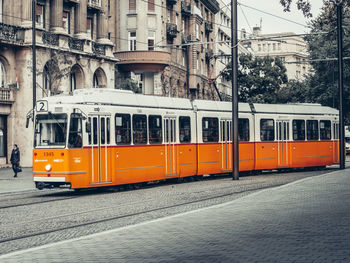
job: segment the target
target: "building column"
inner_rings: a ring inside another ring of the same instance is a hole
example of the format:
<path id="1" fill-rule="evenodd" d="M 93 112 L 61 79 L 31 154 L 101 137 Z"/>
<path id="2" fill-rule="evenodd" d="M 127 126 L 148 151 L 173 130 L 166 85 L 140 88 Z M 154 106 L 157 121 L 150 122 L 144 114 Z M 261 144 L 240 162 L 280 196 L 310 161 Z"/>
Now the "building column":
<path id="1" fill-rule="evenodd" d="M 107 31 L 108 27 L 108 1 L 106 0 L 101 0 L 102 3 L 101 4 L 102 10 L 98 13 L 97 18 L 97 42 L 103 44 L 111 44 L 112 46 L 112 42 L 108 39 L 108 35 Z"/>
<path id="2" fill-rule="evenodd" d="M 22 1 L 21 19 L 21 26 L 26 27 L 32 27 L 32 1 Z"/>
<path id="3" fill-rule="evenodd" d="M 87 33 L 87 0 L 80 0 L 80 3 L 76 6 L 75 11 L 75 36 L 78 38 L 82 39 L 86 39 L 88 38 Z"/>
<path id="4" fill-rule="evenodd" d="M 50 18 L 51 16 L 50 23 L 50 30 L 55 33 L 65 33 L 65 32 L 62 26 L 63 14 L 63 0 L 51 0 L 50 3 Z"/>

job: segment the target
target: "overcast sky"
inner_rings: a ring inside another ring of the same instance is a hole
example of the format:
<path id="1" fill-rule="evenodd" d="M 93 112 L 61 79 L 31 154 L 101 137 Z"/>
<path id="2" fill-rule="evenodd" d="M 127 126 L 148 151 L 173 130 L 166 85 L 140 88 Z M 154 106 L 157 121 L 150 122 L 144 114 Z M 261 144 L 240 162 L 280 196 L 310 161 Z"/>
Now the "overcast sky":
<path id="1" fill-rule="evenodd" d="M 283 12 L 283 8 L 279 0 L 237 0 L 242 5 L 238 5 L 238 29 L 246 28 L 247 33 L 251 33 L 251 28 L 260 25 L 260 19 L 262 22 L 262 34 L 287 32 L 302 33 L 308 32 L 308 29 L 301 25 L 307 25 L 308 20 L 304 18 L 302 12 L 297 9 L 295 4 L 296 0 L 293 0 L 293 4 L 291 12 Z M 319 13 L 322 6 L 322 0 L 311 0 L 313 17 L 316 17 Z M 295 23 L 284 20 L 282 18 L 296 22 Z M 266 13 L 272 14 L 279 17 L 272 16 Z M 267 13 L 260 12 L 262 11 Z"/>

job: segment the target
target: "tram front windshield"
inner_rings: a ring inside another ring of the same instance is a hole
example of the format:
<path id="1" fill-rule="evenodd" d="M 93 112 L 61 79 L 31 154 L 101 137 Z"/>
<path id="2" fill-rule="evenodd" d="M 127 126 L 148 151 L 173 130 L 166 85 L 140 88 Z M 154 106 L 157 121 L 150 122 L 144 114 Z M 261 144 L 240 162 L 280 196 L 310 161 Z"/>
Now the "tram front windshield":
<path id="1" fill-rule="evenodd" d="M 35 131 L 34 146 L 37 147 L 53 146 L 64 147 L 66 143 L 67 129 L 67 114 L 52 114 L 41 114 L 36 116 L 35 127 Z"/>

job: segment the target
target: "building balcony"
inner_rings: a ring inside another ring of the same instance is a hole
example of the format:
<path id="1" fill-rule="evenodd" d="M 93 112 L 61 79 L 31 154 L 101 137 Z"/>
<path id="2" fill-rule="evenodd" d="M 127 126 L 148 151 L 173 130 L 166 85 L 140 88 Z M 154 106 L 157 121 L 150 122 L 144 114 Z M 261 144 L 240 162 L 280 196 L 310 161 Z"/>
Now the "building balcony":
<path id="1" fill-rule="evenodd" d="M 94 54 L 101 56 L 105 56 L 106 54 L 106 45 L 101 44 L 93 42 L 92 46 L 92 50 Z"/>
<path id="2" fill-rule="evenodd" d="M 172 39 L 176 38 L 178 32 L 177 29 L 177 25 L 175 24 L 167 23 L 166 25 L 167 39 L 174 40 Z"/>
<path id="3" fill-rule="evenodd" d="M 17 84 L 11 84 L 10 83 L 9 88 L 0 88 L 0 103 L 5 104 L 10 104 L 14 103 L 14 98 L 12 86 L 14 86 Z"/>
<path id="4" fill-rule="evenodd" d="M 162 71 L 165 67 L 169 65 L 171 58 L 170 53 L 162 51 L 151 51 L 145 50 L 143 51 L 127 51 L 117 52 L 114 54 L 116 58 L 120 60 L 116 63 L 119 67 L 121 69 L 125 71 L 148 72 L 157 72 Z"/>
<path id="5" fill-rule="evenodd" d="M 84 40 L 71 37 L 69 37 L 68 40 L 68 45 L 70 49 L 81 51 L 84 51 L 84 45 L 85 41 Z"/>
<path id="6" fill-rule="evenodd" d="M 177 0 L 167 0 L 167 4 L 172 6 L 173 4 L 174 6 L 177 2 Z"/>
<path id="7" fill-rule="evenodd" d="M 219 3 L 215 0 L 204 0 L 202 1 L 204 5 L 206 5 L 209 9 L 209 10 L 215 14 L 219 12 L 220 8 Z"/>
<path id="8" fill-rule="evenodd" d="M 52 33 L 47 31 L 43 31 L 42 34 L 42 43 L 44 44 L 56 46 L 59 46 L 59 35 L 57 34 Z"/>
<path id="9" fill-rule="evenodd" d="M 0 23 L 0 42 L 4 42 L 2 41 L 9 42 L 18 42 L 23 43 L 24 41 L 24 30 L 23 28 L 11 25 Z"/>
<path id="10" fill-rule="evenodd" d="M 191 5 L 186 3 L 187 2 L 183 1 L 181 3 L 181 11 L 182 15 L 186 16 L 190 16 L 191 14 Z"/>
<path id="11" fill-rule="evenodd" d="M 88 8 L 101 10 L 102 8 L 102 0 L 88 0 Z"/>
<path id="12" fill-rule="evenodd" d="M 80 2 L 80 0 L 64 0 L 64 3 L 71 4 L 79 4 Z"/>
<path id="13" fill-rule="evenodd" d="M 210 33 L 213 32 L 213 23 L 209 21 L 205 21 L 205 31 L 206 33 Z"/>

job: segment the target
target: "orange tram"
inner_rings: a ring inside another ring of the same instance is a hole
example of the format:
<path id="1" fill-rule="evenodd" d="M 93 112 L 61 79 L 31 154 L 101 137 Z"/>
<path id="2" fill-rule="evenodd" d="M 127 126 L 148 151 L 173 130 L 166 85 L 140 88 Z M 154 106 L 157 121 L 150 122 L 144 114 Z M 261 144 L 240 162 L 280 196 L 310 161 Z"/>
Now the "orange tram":
<path id="1" fill-rule="evenodd" d="M 232 122 L 231 103 L 223 102 L 140 95 L 127 91 L 107 89 L 82 89 L 74 91 L 73 95 L 50 97 L 37 101 L 34 113 L 34 124 L 33 178 L 37 188 L 65 187 L 76 189 L 112 186 L 162 180 L 208 174 L 218 174 L 232 172 Z M 275 105 L 240 103 L 238 128 L 239 138 L 239 171 L 259 171 L 269 169 L 282 169 L 330 165 L 339 162 L 338 110 L 315 104 L 297 104 Z"/>

